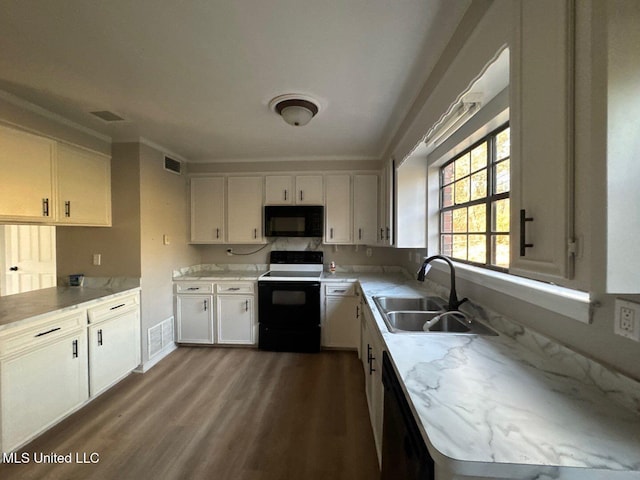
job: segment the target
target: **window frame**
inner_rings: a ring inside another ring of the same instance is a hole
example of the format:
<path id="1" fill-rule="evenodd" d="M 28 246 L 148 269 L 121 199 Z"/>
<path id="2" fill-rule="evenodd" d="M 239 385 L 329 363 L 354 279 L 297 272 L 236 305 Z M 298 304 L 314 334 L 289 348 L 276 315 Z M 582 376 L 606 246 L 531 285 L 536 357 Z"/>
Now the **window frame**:
<path id="1" fill-rule="evenodd" d="M 503 267 L 489 263 L 496 260 L 492 257 L 492 235 L 504 235 L 510 238 L 510 231 L 492 231 L 493 211 L 492 206 L 494 202 L 510 198 L 512 183 L 510 179 L 508 192 L 495 193 L 496 179 L 496 167 L 506 161 L 510 162 L 509 172 L 511 176 L 511 151 L 507 157 L 496 160 L 497 153 L 496 142 L 497 136 L 505 130 L 510 128 L 510 123 L 507 121 L 494 129 L 438 167 L 438 246 L 440 253 L 443 253 L 443 236 L 448 234 L 454 236 L 455 231 L 443 233 L 443 213 L 462 208 L 468 208 L 477 205 L 485 205 L 486 211 L 486 223 L 484 232 L 468 232 L 468 218 L 467 221 L 467 230 L 463 234 L 467 236 L 467 258 L 468 256 L 468 238 L 470 234 L 484 235 L 486 243 L 485 249 L 486 255 L 486 264 L 456 257 L 451 254 L 450 258 L 455 261 L 495 271 L 509 273 L 509 267 Z M 444 207 L 444 195 L 445 187 L 454 185 L 459 180 L 468 178 L 470 183 L 470 198 L 471 196 L 471 177 L 485 168 L 487 172 L 486 196 L 459 204 L 455 204 L 455 195 L 451 205 Z M 459 159 L 467 155 L 483 143 L 487 143 L 487 165 L 477 171 L 471 171 L 463 177 L 444 183 L 445 169 Z M 509 243 L 509 249 L 513 248 Z"/>

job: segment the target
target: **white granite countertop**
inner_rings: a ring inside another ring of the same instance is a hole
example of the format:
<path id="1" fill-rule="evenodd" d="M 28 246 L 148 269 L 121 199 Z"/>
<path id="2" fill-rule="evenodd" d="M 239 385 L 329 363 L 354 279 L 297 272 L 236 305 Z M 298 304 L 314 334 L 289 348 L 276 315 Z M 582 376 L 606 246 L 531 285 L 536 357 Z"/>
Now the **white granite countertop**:
<path id="1" fill-rule="evenodd" d="M 231 271 L 209 270 L 203 270 L 199 271 L 173 276 L 173 281 L 256 281 L 260 275 L 266 273 L 266 270 L 250 271 Z"/>
<path id="2" fill-rule="evenodd" d="M 54 287 L 18 294 L 0 297 L 0 330 L 18 326 L 25 322 L 35 321 L 47 314 L 80 308 L 87 302 L 106 301 L 127 292 L 140 290 L 140 287 L 125 283 L 116 283 L 102 286 L 84 287 Z"/>
<path id="3" fill-rule="evenodd" d="M 371 297 L 375 295 L 421 295 L 426 292 L 423 284 L 399 274 L 349 273 L 334 276 L 359 281 L 413 410 L 429 450 L 438 466 L 456 474 L 493 478 L 530 479 L 640 479 L 640 384 L 607 369 L 594 362 L 498 316 L 489 316 L 489 324 L 501 333 L 498 337 L 443 334 L 394 334 L 389 332 Z"/>

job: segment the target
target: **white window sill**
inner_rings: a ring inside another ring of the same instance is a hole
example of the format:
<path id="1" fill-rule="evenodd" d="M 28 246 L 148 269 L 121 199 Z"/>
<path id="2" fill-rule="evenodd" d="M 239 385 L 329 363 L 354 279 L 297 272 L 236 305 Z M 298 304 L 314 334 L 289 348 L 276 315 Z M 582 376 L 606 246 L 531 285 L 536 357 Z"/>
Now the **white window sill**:
<path id="1" fill-rule="evenodd" d="M 501 272 L 481 268 L 462 263 L 454 262 L 456 271 L 456 278 L 461 278 L 497 292 L 507 295 L 584 323 L 591 324 L 591 315 L 592 305 L 589 293 L 549 284 Z M 449 274 L 449 267 L 442 261 L 434 261 L 431 265 L 436 269 Z"/>

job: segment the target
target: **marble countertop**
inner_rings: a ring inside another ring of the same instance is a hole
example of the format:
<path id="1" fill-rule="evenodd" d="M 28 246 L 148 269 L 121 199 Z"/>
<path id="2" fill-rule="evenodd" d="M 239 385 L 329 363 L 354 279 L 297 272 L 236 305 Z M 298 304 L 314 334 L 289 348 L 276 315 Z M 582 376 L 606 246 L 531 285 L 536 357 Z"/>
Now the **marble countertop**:
<path id="1" fill-rule="evenodd" d="M 267 270 L 247 271 L 229 271 L 207 270 L 202 270 L 189 273 L 180 274 L 173 277 L 173 281 L 256 281 L 259 276 L 267 272 Z"/>
<path id="2" fill-rule="evenodd" d="M 86 287 L 54 287 L 18 294 L 0 297 L 0 331 L 9 328 L 21 325 L 25 322 L 35 321 L 47 314 L 80 308 L 87 302 L 107 301 L 126 292 L 139 291 L 140 287 L 123 283 L 100 286 Z"/>
<path id="3" fill-rule="evenodd" d="M 421 295 L 426 293 L 424 285 L 405 276 L 395 274 L 349 273 L 359 282 L 393 362 L 429 450 L 437 465 L 455 474 L 494 478 L 529 479 L 640 479 L 640 384 L 604 368 L 596 363 L 496 315 L 488 315 L 486 321 L 501 334 L 497 337 L 442 334 L 395 334 L 389 332 L 371 297 L 375 295 Z"/>

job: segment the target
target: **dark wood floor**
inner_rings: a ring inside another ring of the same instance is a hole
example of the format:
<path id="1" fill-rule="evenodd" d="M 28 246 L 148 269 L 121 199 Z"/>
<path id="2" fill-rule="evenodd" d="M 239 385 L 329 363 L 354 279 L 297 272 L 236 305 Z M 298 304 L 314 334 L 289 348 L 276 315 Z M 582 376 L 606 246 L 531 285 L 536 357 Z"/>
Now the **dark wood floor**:
<path id="1" fill-rule="evenodd" d="M 0 479 L 136 479 L 157 479 L 276 480 L 377 479 L 379 475 L 374 443 L 367 411 L 362 368 L 354 352 L 325 352 L 318 354 L 277 353 L 248 349 L 180 348 L 145 375 L 132 375 L 23 449 L 31 455 L 54 452 L 58 454 L 99 454 L 99 464 L 0 464 Z"/>

